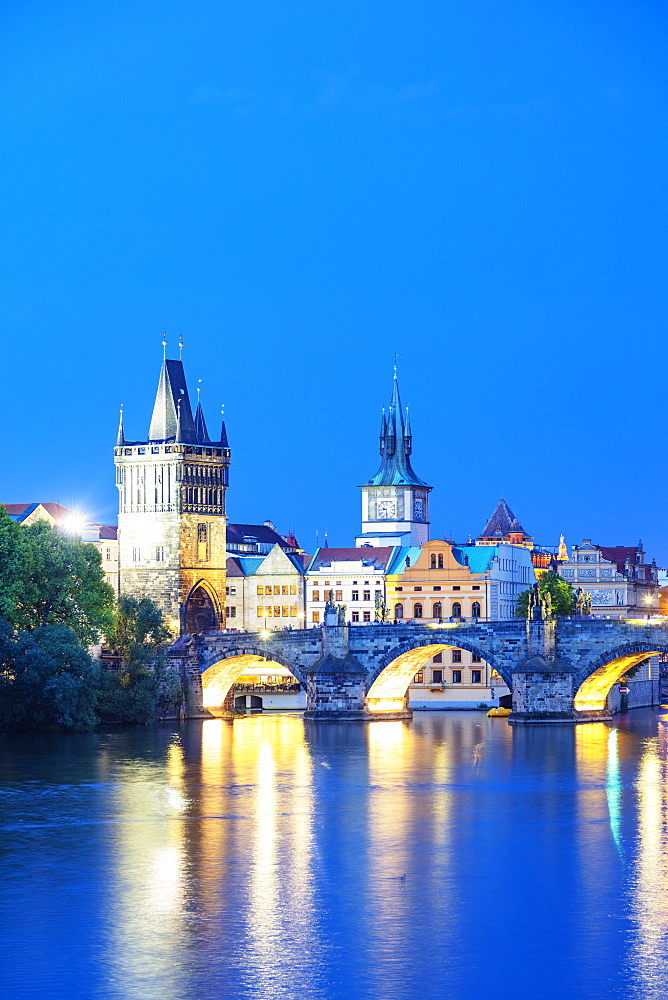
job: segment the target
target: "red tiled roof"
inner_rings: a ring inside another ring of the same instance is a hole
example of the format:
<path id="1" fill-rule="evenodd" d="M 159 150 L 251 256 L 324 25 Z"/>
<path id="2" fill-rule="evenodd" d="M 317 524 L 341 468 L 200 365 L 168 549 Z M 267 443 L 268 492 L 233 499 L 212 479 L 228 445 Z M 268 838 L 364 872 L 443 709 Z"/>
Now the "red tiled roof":
<path id="1" fill-rule="evenodd" d="M 616 563 L 618 572 L 623 573 L 627 557 L 631 564 L 635 565 L 638 550 L 636 546 L 630 547 L 623 546 L 609 547 L 600 546 L 600 552 L 604 559 Z"/>
<path id="2" fill-rule="evenodd" d="M 320 548 L 315 556 L 310 569 L 314 570 L 324 566 L 333 561 L 340 562 L 350 561 L 355 562 L 364 562 L 378 569 L 384 569 L 394 551 L 393 547 L 378 547 L 364 546 L 362 547 L 336 548 Z"/>

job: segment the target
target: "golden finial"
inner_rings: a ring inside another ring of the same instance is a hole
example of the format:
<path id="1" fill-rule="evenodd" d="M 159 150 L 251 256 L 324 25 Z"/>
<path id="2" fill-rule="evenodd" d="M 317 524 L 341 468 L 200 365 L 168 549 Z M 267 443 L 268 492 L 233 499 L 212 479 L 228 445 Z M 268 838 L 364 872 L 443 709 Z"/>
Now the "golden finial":
<path id="1" fill-rule="evenodd" d="M 182 354 L 184 345 L 183 340 L 183 335 L 179 335 L 179 360 L 182 360 Z"/>

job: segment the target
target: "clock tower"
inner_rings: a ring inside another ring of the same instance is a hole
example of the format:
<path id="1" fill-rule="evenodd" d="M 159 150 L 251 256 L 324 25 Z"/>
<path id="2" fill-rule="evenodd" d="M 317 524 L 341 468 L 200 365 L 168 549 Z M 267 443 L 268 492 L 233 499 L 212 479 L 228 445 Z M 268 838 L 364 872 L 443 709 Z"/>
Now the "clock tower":
<path id="1" fill-rule="evenodd" d="M 379 470 L 370 480 L 362 484 L 362 532 L 356 539 L 356 546 L 420 546 L 429 540 L 429 495 L 431 488 L 416 475 L 411 466 L 412 438 L 408 410 L 405 417 L 402 410 L 395 366 L 392 394 L 388 414 L 383 410 L 380 433 L 380 452 L 382 459 Z"/>

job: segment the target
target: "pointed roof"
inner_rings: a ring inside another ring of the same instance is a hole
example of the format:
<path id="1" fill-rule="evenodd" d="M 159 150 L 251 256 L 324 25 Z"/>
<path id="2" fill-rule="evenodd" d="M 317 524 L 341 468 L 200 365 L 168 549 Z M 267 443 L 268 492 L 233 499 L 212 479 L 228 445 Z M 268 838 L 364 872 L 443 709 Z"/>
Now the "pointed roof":
<path id="1" fill-rule="evenodd" d="M 397 376 L 395 371 L 390 404 L 388 414 L 384 413 L 381 421 L 380 452 L 382 459 L 381 466 L 373 477 L 361 485 L 366 486 L 401 485 L 415 485 L 430 489 L 432 488 L 419 478 L 411 467 L 410 456 L 412 449 L 412 438 L 408 418 L 405 424 L 401 404 Z"/>
<path id="2" fill-rule="evenodd" d="M 177 434 L 177 412 L 180 402 L 180 442 L 196 443 L 195 429 L 182 361 L 165 359 L 162 366 L 148 437 L 148 441 L 163 441 L 174 439 Z"/>
<path id="3" fill-rule="evenodd" d="M 483 530 L 478 537 L 483 538 L 503 537 L 512 532 L 526 534 L 520 523 L 508 506 L 502 497 L 487 522 Z"/>
<path id="4" fill-rule="evenodd" d="M 117 434 L 116 447 L 122 447 L 125 442 L 124 436 L 123 419 L 123 410 L 122 405 L 120 409 L 119 425 Z"/>
<path id="5" fill-rule="evenodd" d="M 210 443 L 210 439 L 208 433 L 202 407 L 200 402 L 198 403 L 194 419 L 196 439 L 198 443 Z"/>

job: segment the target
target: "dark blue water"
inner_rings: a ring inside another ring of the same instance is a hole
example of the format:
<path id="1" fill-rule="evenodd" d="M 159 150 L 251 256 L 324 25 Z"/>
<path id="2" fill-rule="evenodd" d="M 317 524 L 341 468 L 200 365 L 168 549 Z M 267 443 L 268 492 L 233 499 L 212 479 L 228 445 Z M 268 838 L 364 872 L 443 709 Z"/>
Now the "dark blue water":
<path id="1" fill-rule="evenodd" d="M 423 713 L 412 722 L 308 726 L 298 717 L 263 716 L 79 736 L 54 735 L 0 739 L 0 996 L 140 1000 L 320 998 L 481 1000 L 485 998 L 662 998 L 668 997 L 668 716 L 642 709 L 607 724 L 514 727 L 477 713 Z"/>

